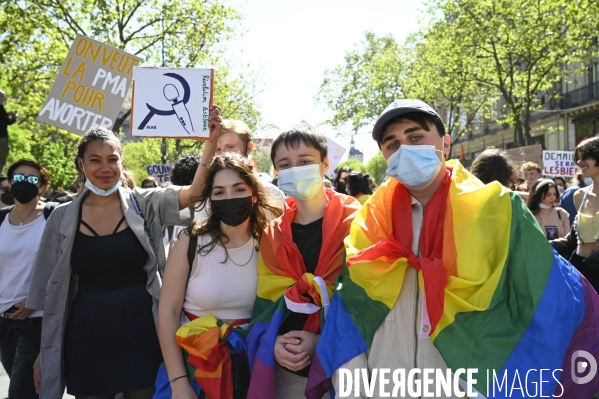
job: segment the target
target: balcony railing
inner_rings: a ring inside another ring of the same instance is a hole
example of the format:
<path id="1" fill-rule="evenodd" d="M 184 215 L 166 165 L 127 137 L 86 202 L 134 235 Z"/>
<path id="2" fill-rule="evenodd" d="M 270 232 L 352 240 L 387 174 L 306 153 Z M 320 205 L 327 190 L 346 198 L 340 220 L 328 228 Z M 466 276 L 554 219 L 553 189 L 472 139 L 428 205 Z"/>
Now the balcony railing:
<path id="1" fill-rule="evenodd" d="M 572 108 L 578 106 L 583 105 L 590 102 L 599 100 L 599 81 L 596 82 L 572 91 L 565 93 L 561 101 L 561 108 L 564 109 Z"/>

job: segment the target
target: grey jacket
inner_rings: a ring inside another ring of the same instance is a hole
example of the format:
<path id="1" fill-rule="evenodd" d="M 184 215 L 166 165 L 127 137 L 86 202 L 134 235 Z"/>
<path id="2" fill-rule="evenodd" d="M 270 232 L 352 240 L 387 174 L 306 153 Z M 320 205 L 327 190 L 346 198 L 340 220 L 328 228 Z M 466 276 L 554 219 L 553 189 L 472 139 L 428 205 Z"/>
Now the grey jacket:
<path id="1" fill-rule="evenodd" d="M 87 196 L 87 192 L 74 201 L 57 207 L 48 220 L 42 239 L 33 273 L 31 285 L 26 304 L 29 309 L 44 310 L 42 325 L 41 350 L 41 386 L 40 399 L 61 399 L 66 383 L 66 378 L 63 351 L 64 334 L 71 304 L 77 292 L 77 278 L 71 275 L 71 252 L 78 227 L 79 212 L 83 199 Z M 160 262 L 163 268 L 166 260 L 162 238 L 164 225 L 182 225 L 191 223 L 193 214 L 188 208 L 179 211 L 179 191 L 181 187 L 173 186 L 165 189 L 135 190 L 135 194 L 142 212 L 148 223 Z M 148 237 L 144 230 L 144 221 L 136 212 L 130 197 L 131 190 L 119 188 L 118 192 L 121 200 L 122 209 L 128 224 L 145 249 L 148 255 L 144 270 L 148 273 L 147 289 L 153 298 L 153 311 L 157 323 L 158 302 L 161 286 L 161 282 Z"/>

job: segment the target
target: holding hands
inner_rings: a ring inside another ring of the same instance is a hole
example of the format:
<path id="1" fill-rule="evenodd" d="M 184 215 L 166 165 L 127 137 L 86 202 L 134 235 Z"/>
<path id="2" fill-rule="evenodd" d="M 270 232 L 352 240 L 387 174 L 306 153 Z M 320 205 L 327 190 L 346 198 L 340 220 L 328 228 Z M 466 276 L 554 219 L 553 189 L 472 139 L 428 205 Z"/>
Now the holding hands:
<path id="1" fill-rule="evenodd" d="M 298 371 L 303 369 L 311 364 L 320 335 L 315 334 L 305 331 L 291 331 L 283 335 L 279 335 L 276 340 L 274 351 L 275 360 L 282 366 L 293 371 Z"/>

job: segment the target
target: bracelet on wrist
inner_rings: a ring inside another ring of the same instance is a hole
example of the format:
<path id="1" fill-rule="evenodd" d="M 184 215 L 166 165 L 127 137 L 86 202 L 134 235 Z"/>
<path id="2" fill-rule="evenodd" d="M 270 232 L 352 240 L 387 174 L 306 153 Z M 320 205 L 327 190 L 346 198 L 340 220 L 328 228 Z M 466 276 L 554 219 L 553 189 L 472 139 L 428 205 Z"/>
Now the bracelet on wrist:
<path id="1" fill-rule="evenodd" d="M 187 375 L 183 375 L 175 378 L 169 379 L 169 382 L 172 383 L 176 381 L 177 380 L 187 377 Z"/>
<path id="2" fill-rule="evenodd" d="M 209 166 L 210 165 L 203 162 L 200 160 L 200 165 L 205 166 L 203 167 L 208 168 Z"/>

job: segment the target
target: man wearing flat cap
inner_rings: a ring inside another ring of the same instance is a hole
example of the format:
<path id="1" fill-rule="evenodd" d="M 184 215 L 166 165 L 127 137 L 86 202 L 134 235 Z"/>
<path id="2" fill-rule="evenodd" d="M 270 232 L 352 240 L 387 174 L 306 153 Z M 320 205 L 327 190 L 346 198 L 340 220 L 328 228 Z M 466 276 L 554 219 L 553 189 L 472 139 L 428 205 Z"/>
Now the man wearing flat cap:
<path id="1" fill-rule="evenodd" d="M 380 398 L 385 397 L 512 397 L 514 382 L 521 381 L 518 393 L 534 396 L 591 397 L 599 388 L 599 377 L 581 384 L 570 371 L 570 360 L 585 351 L 591 364 L 599 359 L 599 325 L 593 321 L 599 316 L 599 298 L 590 284 L 567 261 L 555 254 L 527 208 L 518 196 L 497 182 L 484 185 L 457 162 L 444 160 L 450 149 L 450 139 L 437 112 L 421 100 L 396 100 L 385 109 L 375 124 L 372 133 L 388 165 L 388 179 L 366 203 L 352 223 L 349 236 L 345 240 L 346 264 L 337 280 L 334 295 L 312 365 L 306 391 L 307 399 L 319 398 L 333 387 L 338 397 Z M 509 382 L 500 387 L 493 383 L 504 380 Z"/>

